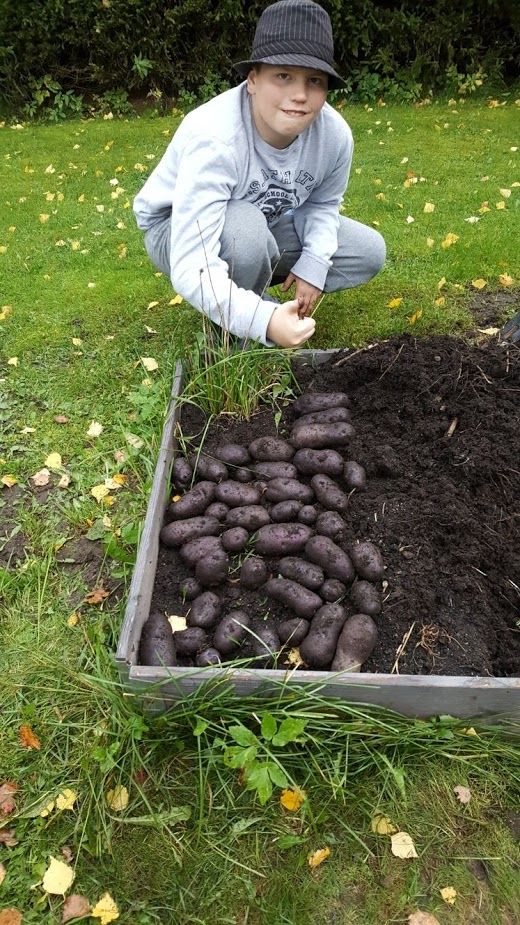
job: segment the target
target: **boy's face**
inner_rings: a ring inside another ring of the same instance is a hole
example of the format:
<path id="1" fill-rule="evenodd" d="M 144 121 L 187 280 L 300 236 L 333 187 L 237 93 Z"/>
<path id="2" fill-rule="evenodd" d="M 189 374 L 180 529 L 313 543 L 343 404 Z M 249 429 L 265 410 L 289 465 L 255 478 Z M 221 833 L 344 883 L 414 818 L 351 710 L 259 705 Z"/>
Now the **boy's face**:
<path id="1" fill-rule="evenodd" d="M 328 84 L 328 77 L 323 71 L 300 67 L 262 64 L 260 70 L 254 69 L 250 71 L 247 80 L 247 90 L 251 97 L 253 114 L 256 127 L 260 135 L 268 144 L 281 149 L 286 147 L 314 121 L 325 103 Z"/>

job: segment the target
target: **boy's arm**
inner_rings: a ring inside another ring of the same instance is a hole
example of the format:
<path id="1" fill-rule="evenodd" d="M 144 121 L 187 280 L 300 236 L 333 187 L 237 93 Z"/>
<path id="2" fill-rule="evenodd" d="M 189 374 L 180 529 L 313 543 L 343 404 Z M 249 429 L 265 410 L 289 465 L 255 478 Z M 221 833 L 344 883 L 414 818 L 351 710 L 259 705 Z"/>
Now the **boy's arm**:
<path id="1" fill-rule="evenodd" d="M 339 208 L 347 186 L 352 162 L 353 150 L 352 134 L 347 126 L 348 131 L 333 170 L 311 194 L 307 200 L 293 212 L 293 218 L 295 229 L 302 243 L 302 253 L 292 268 L 292 274 L 322 291 L 332 262 L 331 259 L 338 247 Z"/>
<path id="2" fill-rule="evenodd" d="M 237 177 L 234 158 L 224 145 L 212 141 L 195 139 L 183 152 L 172 197 L 171 242 L 171 278 L 174 288 L 192 305 L 222 327 L 239 337 L 253 339 L 268 345 L 267 329 L 275 308 L 273 303 L 265 301 L 255 293 L 238 287 L 231 280 L 228 266 L 219 256 L 220 244 L 227 208 Z"/>

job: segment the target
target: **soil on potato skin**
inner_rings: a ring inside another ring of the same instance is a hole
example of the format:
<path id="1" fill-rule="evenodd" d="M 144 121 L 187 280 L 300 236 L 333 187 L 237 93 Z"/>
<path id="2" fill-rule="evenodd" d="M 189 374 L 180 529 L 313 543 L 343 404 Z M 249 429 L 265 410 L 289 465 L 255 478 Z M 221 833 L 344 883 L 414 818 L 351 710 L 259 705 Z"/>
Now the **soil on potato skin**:
<path id="1" fill-rule="evenodd" d="M 343 351 L 318 369 L 306 364 L 297 374 L 302 390 L 348 392 L 356 435 L 341 454 L 362 464 L 367 470 L 367 491 L 351 493 L 344 544 L 346 549 L 357 538 L 370 540 L 380 546 L 385 564 L 383 613 L 375 618 L 380 636 L 375 649 L 362 671 L 391 673 L 404 637 L 408 638 L 398 661 L 399 674 L 516 676 L 520 670 L 520 348 L 490 342 L 476 347 L 443 335 L 420 340 L 407 335 L 361 350 Z M 176 551 L 161 547 L 152 608 L 171 614 L 187 613 L 178 594 L 178 584 L 188 573 Z M 249 423 L 222 416 L 206 435 L 205 452 L 223 440 L 247 444 L 257 436 L 277 433 L 271 408 L 259 411 Z M 292 615 L 260 592 L 246 592 L 231 580 L 217 591 L 224 601 L 224 609 L 246 609 L 254 628 L 263 624 L 267 613 L 275 623 Z M 205 420 L 193 412 L 183 422 L 184 433 L 201 434 Z M 283 415 L 278 434 L 287 437 L 292 419 L 290 404 Z M 276 575 L 276 561 L 267 560 Z M 245 645 L 239 655 L 249 654 Z"/>

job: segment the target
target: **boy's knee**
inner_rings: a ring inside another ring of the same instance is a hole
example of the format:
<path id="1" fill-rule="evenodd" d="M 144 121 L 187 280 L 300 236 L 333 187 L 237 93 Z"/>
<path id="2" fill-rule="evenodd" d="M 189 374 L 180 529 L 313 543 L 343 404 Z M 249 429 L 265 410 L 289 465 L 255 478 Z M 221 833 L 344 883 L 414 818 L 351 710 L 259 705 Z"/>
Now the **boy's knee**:
<path id="1" fill-rule="evenodd" d="M 386 244 L 382 235 L 374 229 L 370 229 L 371 233 L 367 242 L 367 246 L 365 252 L 364 268 L 367 275 L 367 279 L 371 279 L 380 271 L 384 264 L 386 259 Z"/>

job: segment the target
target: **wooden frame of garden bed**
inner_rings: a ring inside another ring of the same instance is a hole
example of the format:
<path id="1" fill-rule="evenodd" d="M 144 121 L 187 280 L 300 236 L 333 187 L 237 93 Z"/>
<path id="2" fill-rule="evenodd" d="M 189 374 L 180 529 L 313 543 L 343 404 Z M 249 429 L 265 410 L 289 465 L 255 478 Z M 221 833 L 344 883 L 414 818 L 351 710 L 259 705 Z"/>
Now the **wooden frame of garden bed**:
<path id="1" fill-rule="evenodd" d="M 164 427 L 156 469 L 133 574 L 116 656 L 116 661 L 122 682 L 142 703 L 144 710 L 155 713 L 162 712 L 206 682 L 217 685 L 228 684 L 240 696 L 254 691 L 271 693 L 285 684 L 288 690 L 307 688 L 319 691 L 321 697 L 338 697 L 349 702 L 383 706 L 405 715 L 424 718 L 444 714 L 462 718 L 520 720 L 520 678 L 507 678 L 359 673 L 337 673 L 318 671 L 297 671 L 235 668 L 229 665 L 220 668 L 150 667 L 137 665 L 141 631 L 149 615 L 158 560 L 159 536 L 165 509 L 169 499 L 171 467 L 178 444 L 174 434 L 180 415 L 179 396 L 181 392 L 183 375 L 182 364 L 178 362 L 174 376 L 170 403 Z M 295 361 L 308 362 L 318 365 L 327 361 L 336 350 L 301 350 L 295 356 Z"/>

